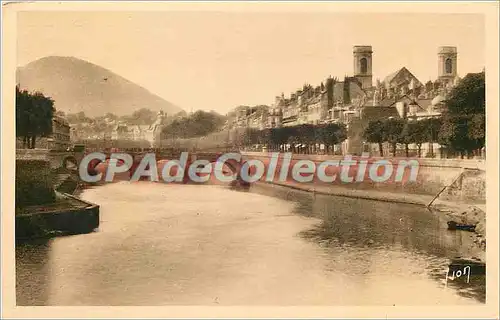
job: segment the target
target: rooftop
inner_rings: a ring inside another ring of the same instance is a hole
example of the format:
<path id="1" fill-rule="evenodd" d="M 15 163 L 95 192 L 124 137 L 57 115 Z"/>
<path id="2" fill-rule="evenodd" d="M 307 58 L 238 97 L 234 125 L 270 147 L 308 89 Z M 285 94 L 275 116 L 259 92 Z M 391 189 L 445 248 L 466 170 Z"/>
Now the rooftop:
<path id="1" fill-rule="evenodd" d="M 356 45 L 354 46 L 353 47 L 353 51 L 354 53 L 359 52 L 368 53 L 372 53 L 372 46 L 364 45 Z"/>
<path id="2" fill-rule="evenodd" d="M 438 53 L 457 53 L 457 47 L 453 46 L 440 46 L 438 49 Z"/>

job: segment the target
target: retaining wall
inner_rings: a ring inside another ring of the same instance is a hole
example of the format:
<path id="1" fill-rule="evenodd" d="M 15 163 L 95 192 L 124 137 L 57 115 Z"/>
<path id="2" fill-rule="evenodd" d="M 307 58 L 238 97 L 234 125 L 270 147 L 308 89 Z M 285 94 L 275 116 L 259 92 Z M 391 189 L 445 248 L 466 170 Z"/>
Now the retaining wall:
<path id="1" fill-rule="evenodd" d="M 401 158 L 383 158 L 393 164 L 393 172 L 387 181 L 379 183 L 373 182 L 369 175 L 369 167 L 382 158 L 378 157 L 363 159 L 367 161 L 367 169 L 362 181 L 343 182 L 339 178 L 341 171 L 339 167 L 327 167 L 326 176 L 338 175 L 334 182 L 323 182 L 315 176 L 312 182 L 303 182 L 321 186 L 329 185 L 358 190 L 370 190 L 397 193 L 406 193 L 428 195 L 434 196 L 441 192 L 444 199 L 449 200 L 457 200 L 479 202 L 484 202 L 486 198 L 485 187 L 485 160 L 439 159 L 423 159 L 417 158 L 413 159 Z M 290 164 L 290 168 L 300 160 L 311 160 L 317 165 L 322 162 L 328 160 L 344 160 L 343 156 L 319 155 L 310 155 L 294 154 Z M 266 164 L 266 168 L 270 161 L 271 153 L 255 152 L 243 152 L 243 160 L 259 159 Z M 403 167 L 408 160 L 413 160 L 418 170 L 415 181 L 410 180 L 411 166 Z M 359 165 L 352 165 L 349 171 L 349 177 L 357 177 Z M 397 167 L 405 168 L 401 181 L 396 181 Z M 282 164 L 282 154 L 280 154 L 276 170 L 275 180 L 279 175 Z M 292 182 L 291 168 L 287 177 L 287 181 Z M 382 166 L 377 171 L 379 175 L 383 175 L 384 170 Z M 360 160 L 360 157 L 353 157 L 353 160 Z"/>
<path id="2" fill-rule="evenodd" d="M 80 234 L 90 233 L 95 229 L 99 227 L 99 206 L 82 200 L 68 194 L 61 194 L 64 198 L 58 200 L 59 204 L 52 210 L 42 210 L 36 207 L 29 207 L 33 210 L 28 209 L 22 214 L 16 215 L 15 227 L 16 229 L 16 240 L 29 239 L 57 235 Z"/>
<path id="3" fill-rule="evenodd" d="M 51 173 L 50 161 L 49 161 L 41 156 L 30 159 L 26 157 L 20 157 L 16 158 L 15 198 L 16 202 L 16 207 L 20 207 L 32 205 L 40 205 L 55 202 L 55 194 L 53 188 L 53 177 Z"/>

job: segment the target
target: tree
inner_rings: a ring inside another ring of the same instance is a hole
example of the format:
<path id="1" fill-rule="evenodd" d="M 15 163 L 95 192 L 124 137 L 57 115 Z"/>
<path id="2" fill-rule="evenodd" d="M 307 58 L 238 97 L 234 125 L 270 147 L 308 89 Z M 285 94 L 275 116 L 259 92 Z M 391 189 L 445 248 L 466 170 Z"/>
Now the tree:
<path id="1" fill-rule="evenodd" d="M 37 137 L 48 137 L 52 132 L 52 120 L 55 113 L 54 102 L 51 98 L 45 96 L 39 92 L 30 93 L 25 90 L 20 91 L 19 87 L 16 87 L 16 136 L 23 138 L 23 146 L 31 149 L 35 148 Z"/>
<path id="2" fill-rule="evenodd" d="M 424 128 L 424 122 L 420 121 L 414 121 L 416 122 L 412 122 L 408 123 L 406 131 L 405 142 L 414 143 L 417 145 L 418 151 L 418 157 L 421 157 L 421 148 L 423 143 L 427 141 L 427 137 L 426 132 L 427 128 Z M 408 153 L 407 156 L 408 158 Z"/>
<path id="3" fill-rule="evenodd" d="M 311 144 L 315 143 L 315 138 L 314 126 L 307 124 L 303 124 L 295 127 L 296 132 L 296 136 L 298 139 L 299 143 L 305 144 L 309 147 L 306 149 L 306 153 L 310 147 Z"/>
<path id="4" fill-rule="evenodd" d="M 382 144 L 385 140 L 385 135 L 384 131 L 385 127 L 384 122 L 380 120 L 376 120 L 374 121 L 370 121 L 368 125 L 365 129 L 363 133 L 363 136 L 366 141 L 372 143 L 377 143 L 379 147 L 380 156 L 383 157 L 383 146 Z"/>
<path id="5" fill-rule="evenodd" d="M 413 142 L 412 139 L 413 139 L 411 130 L 413 129 L 412 127 L 412 123 L 406 122 L 405 123 L 403 129 L 401 133 L 400 142 L 404 144 L 405 146 L 405 155 L 408 159 L 409 155 L 409 144 Z"/>
<path id="6" fill-rule="evenodd" d="M 250 145 L 253 145 L 258 144 L 259 134 L 258 130 L 257 130 L 253 128 L 249 128 L 247 132 L 248 136 L 248 141 Z"/>
<path id="7" fill-rule="evenodd" d="M 301 146 L 300 145 L 301 141 L 299 136 L 293 135 L 292 135 L 288 137 L 287 142 L 287 143 L 291 145 L 292 151 L 292 152 L 297 153 Z M 299 145 L 298 147 L 296 146 Z"/>
<path id="8" fill-rule="evenodd" d="M 258 136 L 258 144 L 262 145 L 267 146 L 270 144 L 271 133 L 269 129 L 263 129 L 265 130 L 260 130 Z"/>
<path id="9" fill-rule="evenodd" d="M 28 132 L 30 124 L 30 117 L 31 107 L 30 96 L 28 92 L 24 90 L 20 91 L 19 87 L 16 86 L 16 137 L 23 137 L 23 148 L 26 148 L 27 146 L 29 134 Z"/>
<path id="10" fill-rule="evenodd" d="M 447 146 L 452 150 L 460 152 L 461 157 L 484 147 L 485 139 L 485 74 L 484 71 L 480 73 L 473 73 L 467 74 L 455 88 L 451 92 L 449 97 L 446 102 L 447 106 L 447 111 L 443 119 L 443 124 L 438 136 L 441 143 Z"/>
<path id="11" fill-rule="evenodd" d="M 422 133 L 425 138 L 425 142 L 429 142 L 430 144 L 430 148 L 431 156 L 434 157 L 434 151 L 433 147 L 435 142 L 439 142 L 439 134 L 442 124 L 442 119 L 438 118 L 429 118 L 427 119 L 421 120 L 421 125 L 420 129 L 422 130 Z"/>
<path id="12" fill-rule="evenodd" d="M 119 117 L 116 115 L 112 113 L 108 113 L 110 112 L 106 113 L 104 116 L 104 119 L 117 120 Z"/>
<path id="13" fill-rule="evenodd" d="M 275 148 L 282 145 L 287 143 L 288 138 L 286 134 L 286 128 L 273 128 L 271 129 L 270 130 L 270 141 L 273 146 L 273 148 Z"/>
<path id="14" fill-rule="evenodd" d="M 404 126 L 404 119 L 389 118 L 383 122 L 383 127 L 382 132 L 383 130 L 384 141 L 387 141 L 392 147 L 392 152 L 393 156 L 396 156 L 396 151 L 397 143 L 401 142 L 401 138 Z"/>
<path id="15" fill-rule="evenodd" d="M 324 125 L 316 127 L 316 132 L 317 141 L 326 145 L 327 151 L 329 146 L 333 146 L 342 142 L 347 139 L 347 127 L 343 124 L 339 124 L 334 123 L 330 124 Z"/>
<path id="16" fill-rule="evenodd" d="M 472 115 L 469 125 L 469 131 L 468 129 L 469 138 L 474 141 L 477 148 L 482 148 L 485 144 L 485 140 L 486 118 L 485 114 L 479 113 Z"/>
<path id="17" fill-rule="evenodd" d="M 205 136 L 218 130 L 225 124 L 225 117 L 213 112 L 207 112 L 199 110 L 189 116 L 181 117 L 174 117 L 171 122 L 167 124 L 163 130 L 164 134 L 168 134 L 175 131 L 176 137 L 189 138 Z"/>
<path id="18" fill-rule="evenodd" d="M 434 88 L 433 82 L 430 79 L 427 83 L 426 81 L 425 87 L 425 91 L 428 92 L 432 91 Z"/>
<path id="19" fill-rule="evenodd" d="M 67 117 L 68 122 L 73 124 L 84 123 L 90 123 L 94 120 L 88 117 L 87 117 L 83 111 L 73 114 L 67 114 L 66 119 Z"/>
<path id="20" fill-rule="evenodd" d="M 468 123 L 471 116 L 457 115 L 446 115 L 443 120 L 443 124 L 439 132 L 438 137 L 440 143 L 449 147 L 453 150 L 460 152 L 461 158 L 463 158 L 465 154 L 468 150 L 472 150 L 472 141 L 469 137 L 468 132 Z"/>
<path id="21" fill-rule="evenodd" d="M 453 88 L 447 101 L 447 105 L 448 113 L 456 115 L 460 115 L 485 114 L 485 72 L 480 73 L 469 73 L 461 80 L 457 86 Z"/>
<path id="22" fill-rule="evenodd" d="M 148 125 L 154 122 L 156 118 L 156 112 L 146 108 L 141 108 L 141 109 L 134 111 L 131 116 L 128 117 L 127 122 L 128 124 L 135 125 Z"/>

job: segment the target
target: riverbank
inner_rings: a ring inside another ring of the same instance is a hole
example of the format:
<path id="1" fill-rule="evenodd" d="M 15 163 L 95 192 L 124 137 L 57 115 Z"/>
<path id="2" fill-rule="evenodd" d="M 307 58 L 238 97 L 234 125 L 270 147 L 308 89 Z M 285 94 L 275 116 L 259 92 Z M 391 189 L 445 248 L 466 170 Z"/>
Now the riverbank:
<path id="1" fill-rule="evenodd" d="M 91 232 L 99 226 L 99 206 L 82 200 L 72 195 L 79 185 L 79 179 L 76 171 L 64 168 L 52 169 L 48 150 L 34 150 L 37 152 L 23 152 L 23 150 L 17 150 L 16 157 L 16 181 L 15 234 L 16 240 L 23 241 L 38 238 L 46 238 L 63 235 L 83 234 Z"/>
<path id="2" fill-rule="evenodd" d="M 443 216 L 445 220 L 475 226 L 475 232 L 459 231 L 449 231 L 453 232 L 466 232 L 472 236 L 476 245 L 475 255 L 484 258 L 486 243 L 485 230 L 486 218 L 485 207 L 486 199 L 485 185 L 486 175 L 484 161 L 451 159 L 410 159 L 418 161 L 418 175 L 416 181 L 403 180 L 398 182 L 393 179 L 387 182 L 375 183 L 367 179 L 360 182 L 350 183 L 343 183 L 337 180 L 332 183 L 327 183 L 317 180 L 307 183 L 298 183 L 289 176 L 285 181 L 276 181 L 268 182 L 260 181 L 259 184 L 271 184 L 302 191 L 318 194 L 405 204 L 409 204 L 427 207 L 431 212 Z M 344 157 L 323 155 L 305 155 L 293 154 L 291 161 L 291 166 L 301 160 L 310 160 L 317 165 L 321 162 L 327 160 L 342 160 Z M 243 154 L 246 161 L 257 159 L 269 165 L 271 153 L 248 152 Z M 351 166 L 348 171 L 351 177 L 357 176 L 359 166 Z M 396 164 L 407 159 L 391 158 L 390 162 Z M 366 161 L 371 164 L 381 159 L 379 158 L 370 158 Z M 280 169 L 281 164 L 278 160 L 276 172 Z M 447 224 L 442 226 L 447 229 Z"/>
<path id="3" fill-rule="evenodd" d="M 475 227 L 473 234 L 474 239 L 473 241 L 478 247 L 483 260 L 485 259 L 486 241 L 486 205 L 481 203 L 468 203 L 454 202 L 442 200 L 437 200 L 432 206 L 430 210 L 446 217 L 448 221 L 452 221 L 468 225 L 474 225 Z"/>
<path id="4" fill-rule="evenodd" d="M 471 237 L 470 243 L 474 243 L 474 247 L 469 247 L 463 252 L 468 252 L 470 256 L 460 257 L 466 259 L 479 261 L 485 263 L 486 257 L 486 242 L 485 229 L 486 217 L 484 204 L 470 204 L 458 202 L 453 202 L 439 199 L 434 201 L 430 207 L 427 207 L 434 197 L 428 195 L 395 193 L 376 191 L 357 190 L 335 186 L 320 186 L 311 184 L 292 182 L 288 181 L 284 183 L 274 182 L 255 182 L 259 186 L 276 186 L 306 192 L 312 194 L 341 197 L 360 199 L 393 203 L 407 204 L 425 207 L 431 212 L 444 217 L 443 222 L 440 227 L 445 232 L 462 232 L 464 236 Z M 476 225 L 475 232 L 459 231 L 448 231 L 447 221 L 454 221 L 462 223 Z"/>
<path id="5" fill-rule="evenodd" d="M 83 234 L 93 232 L 99 225 L 99 206 L 85 201 L 71 195 L 62 193 L 56 192 L 56 202 L 49 204 L 39 205 L 17 208 L 15 226 L 16 240 L 21 241 L 29 240 L 37 238 L 45 238 L 57 236 L 68 235 Z"/>
<path id="6" fill-rule="evenodd" d="M 301 183 L 289 181 L 284 182 L 270 182 L 268 183 L 299 190 L 319 194 L 345 197 L 379 201 L 396 203 L 420 205 L 421 206 L 425 206 L 432 201 L 432 196 L 416 194 L 394 193 L 372 190 L 357 190 L 346 187 L 334 186 L 318 185 L 306 183 Z M 265 182 L 257 182 L 261 184 Z"/>

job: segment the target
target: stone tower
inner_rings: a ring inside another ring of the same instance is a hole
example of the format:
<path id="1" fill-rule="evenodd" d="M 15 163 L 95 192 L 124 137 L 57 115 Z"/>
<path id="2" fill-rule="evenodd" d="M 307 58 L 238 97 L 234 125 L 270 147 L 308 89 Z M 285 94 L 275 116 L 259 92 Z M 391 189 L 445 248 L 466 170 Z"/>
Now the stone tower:
<path id="1" fill-rule="evenodd" d="M 438 80 L 445 84 L 453 82 L 457 75 L 457 48 L 450 46 L 443 46 L 438 48 Z"/>
<path id="2" fill-rule="evenodd" d="M 373 51 L 371 46 L 353 46 L 354 71 L 354 77 L 357 78 L 362 85 L 363 90 L 364 89 L 372 87 L 372 55 Z"/>

